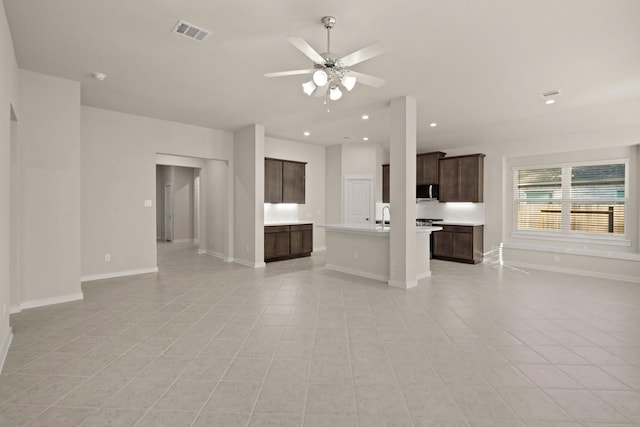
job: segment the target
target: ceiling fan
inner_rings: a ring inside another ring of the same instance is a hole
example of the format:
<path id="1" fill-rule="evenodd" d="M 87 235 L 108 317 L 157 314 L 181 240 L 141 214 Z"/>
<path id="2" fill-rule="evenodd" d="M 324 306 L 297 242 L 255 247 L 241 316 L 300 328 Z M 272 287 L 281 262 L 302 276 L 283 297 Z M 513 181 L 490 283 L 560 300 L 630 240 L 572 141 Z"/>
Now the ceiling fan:
<path id="1" fill-rule="evenodd" d="M 365 74 L 351 70 L 350 67 L 386 52 L 386 45 L 379 41 L 342 57 L 335 52 L 331 52 L 330 39 L 330 32 L 337 20 L 331 16 L 325 16 L 321 20 L 327 32 L 327 51 L 321 54 L 311 47 L 306 41 L 299 37 L 287 37 L 288 41 L 305 55 L 314 62 L 314 66 L 310 69 L 305 69 L 266 73 L 264 77 L 277 77 L 308 74 L 312 75 L 312 79 L 302 84 L 304 93 L 310 96 L 325 97 L 325 104 L 327 99 L 335 101 L 342 97 L 341 87 L 348 91 L 352 90 L 357 82 L 377 88 L 384 84 L 384 79 Z"/>

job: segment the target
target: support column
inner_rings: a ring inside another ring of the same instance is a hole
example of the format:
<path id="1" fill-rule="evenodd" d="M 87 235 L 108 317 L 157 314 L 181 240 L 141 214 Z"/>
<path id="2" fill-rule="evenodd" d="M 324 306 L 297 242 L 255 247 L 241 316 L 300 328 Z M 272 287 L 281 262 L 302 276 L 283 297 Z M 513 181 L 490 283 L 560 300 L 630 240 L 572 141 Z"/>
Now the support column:
<path id="1" fill-rule="evenodd" d="M 234 249 L 234 261 L 238 263 L 256 268 L 265 267 L 264 258 L 264 146 L 265 138 L 263 125 L 254 124 L 241 129 L 234 133 L 234 190 L 235 194 L 234 203 L 235 218 Z"/>
<path id="2" fill-rule="evenodd" d="M 417 285 L 415 212 L 416 164 L 416 101 L 412 98 L 405 96 L 391 100 L 390 141 L 390 207 L 392 214 L 392 225 L 390 233 L 390 278 L 387 285 L 407 289 Z"/>

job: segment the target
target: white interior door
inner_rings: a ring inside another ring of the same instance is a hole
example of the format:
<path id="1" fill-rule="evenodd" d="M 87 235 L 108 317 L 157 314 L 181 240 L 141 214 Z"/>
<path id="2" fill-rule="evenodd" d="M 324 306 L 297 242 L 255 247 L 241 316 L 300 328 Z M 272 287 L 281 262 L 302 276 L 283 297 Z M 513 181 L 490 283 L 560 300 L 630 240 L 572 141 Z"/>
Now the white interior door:
<path id="1" fill-rule="evenodd" d="M 372 178 L 351 178 L 347 177 L 345 180 L 345 223 L 350 224 L 371 224 L 372 220 Z"/>
<path id="2" fill-rule="evenodd" d="M 172 209 L 172 188 L 171 184 L 166 184 L 164 197 L 165 203 L 164 211 L 165 223 L 165 241 L 173 241 L 173 232 Z"/>

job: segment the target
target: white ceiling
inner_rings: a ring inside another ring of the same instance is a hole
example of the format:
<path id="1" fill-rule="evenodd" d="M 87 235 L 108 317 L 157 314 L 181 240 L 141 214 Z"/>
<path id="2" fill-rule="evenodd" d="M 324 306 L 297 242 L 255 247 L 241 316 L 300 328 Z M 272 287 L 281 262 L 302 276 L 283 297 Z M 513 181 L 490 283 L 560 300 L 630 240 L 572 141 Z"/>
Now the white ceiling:
<path id="1" fill-rule="evenodd" d="M 388 143 L 388 101 L 407 94 L 418 101 L 418 151 L 481 143 L 515 141 L 538 136 L 637 124 L 640 116 L 640 0 L 377 0 L 304 1 L 298 0 L 107 0 L 4 0 L 20 68 L 80 81 L 82 86 L 82 104 L 231 131 L 252 123 L 263 124 L 269 136 L 328 145 L 345 142 L 346 135 L 356 144 L 366 135 L 372 143 Z M 379 40 L 388 45 L 388 53 L 357 65 L 352 69 L 384 78 L 387 84 L 378 89 L 360 85 L 326 109 L 321 98 L 304 96 L 301 87 L 305 75 L 266 79 L 263 73 L 311 67 L 311 62 L 284 39 L 292 35 L 303 37 L 319 52 L 326 51 L 326 33 L 320 21 L 324 15 L 334 15 L 338 21 L 332 32 L 332 50 L 343 55 Z M 195 42 L 170 32 L 180 18 L 213 32 L 204 44 Z M 546 107 L 539 93 L 559 88 L 563 93 L 556 104 Z M 94 70 L 108 74 L 103 83 L 90 78 Z M 365 113 L 372 117 L 366 122 L 359 117 Z"/>

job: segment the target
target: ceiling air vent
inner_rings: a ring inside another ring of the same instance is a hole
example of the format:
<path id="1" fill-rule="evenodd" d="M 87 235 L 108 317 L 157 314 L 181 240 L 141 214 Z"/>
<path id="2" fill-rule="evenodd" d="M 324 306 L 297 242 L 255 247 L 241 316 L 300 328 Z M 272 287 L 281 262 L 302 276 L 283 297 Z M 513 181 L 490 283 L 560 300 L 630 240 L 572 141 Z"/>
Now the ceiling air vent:
<path id="1" fill-rule="evenodd" d="M 540 94 L 542 98 L 547 98 L 560 96 L 561 94 L 560 90 L 554 90 L 550 91 L 544 92 Z"/>
<path id="2" fill-rule="evenodd" d="M 187 22 L 182 20 L 180 20 L 174 28 L 173 32 L 188 38 L 201 42 L 203 42 L 211 33 L 210 31 L 203 29 Z"/>

